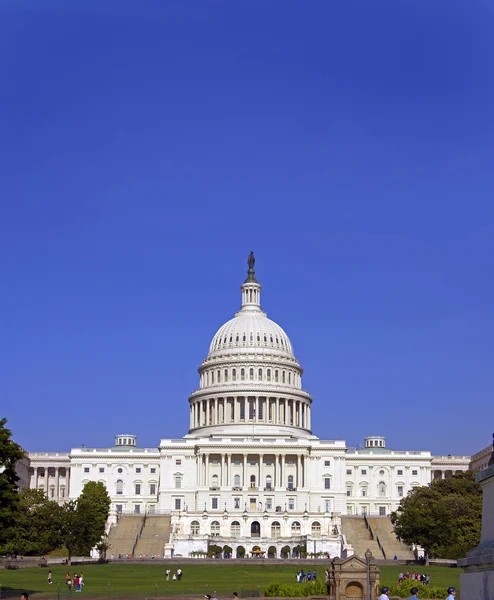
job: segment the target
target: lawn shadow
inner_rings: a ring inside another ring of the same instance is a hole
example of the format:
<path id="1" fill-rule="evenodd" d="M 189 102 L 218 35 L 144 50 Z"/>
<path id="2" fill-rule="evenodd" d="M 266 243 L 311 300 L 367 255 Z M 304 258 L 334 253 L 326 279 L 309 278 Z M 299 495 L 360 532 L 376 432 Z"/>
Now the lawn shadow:
<path id="1" fill-rule="evenodd" d="M 24 587 L 18 588 L 7 586 L 0 586 L 0 600 L 4 600 L 14 598 L 20 599 L 21 594 L 26 593 L 30 596 L 36 594 L 36 596 L 42 593 L 40 590 L 35 590 L 28 587 Z"/>

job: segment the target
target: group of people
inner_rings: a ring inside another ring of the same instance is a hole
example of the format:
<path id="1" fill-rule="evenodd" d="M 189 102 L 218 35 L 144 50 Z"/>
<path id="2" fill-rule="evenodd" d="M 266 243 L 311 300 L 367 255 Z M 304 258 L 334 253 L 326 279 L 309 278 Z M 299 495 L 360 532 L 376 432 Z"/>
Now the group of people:
<path id="1" fill-rule="evenodd" d="M 211 596 L 211 594 L 207 594 L 203 597 L 207 600 L 217 600 L 216 593 L 216 591 L 215 590 Z M 238 600 L 238 593 L 234 591 L 231 597 L 231 600 Z"/>
<path id="2" fill-rule="evenodd" d="M 296 571 L 296 579 L 298 583 L 303 583 L 307 582 L 314 581 L 317 579 L 317 574 L 315 570 L 312 572 L 309 570 L 306 574 L 303 569 Z"/>
<path id="3" fill-rule="evenodd" d="M 401 584 L 405 580 L 410 579 L 421 583 L 426 586 L 428 586 L 430 580 L 430 576 L 425 573 L 422 574 L 414 572 L 400 572 L 398 579 L 398 584 Z"/>
<path id="4" fill-rule="evenodd" d="M 180 581 L 182 578 L 183 573 L 180 567 L 177 569 L 176 573 L 171 573 L 170 569 L 167 568 L 165 572 L 165 576 L 167 581 L 169 581 L 170 580 L 170 576 L 171 574 L 171 579 L 173 581 Z"/>
<path id="5" fill-rule="evenodd" d="M 388 587 L 383 587 L 381 590 L 381 594 L 378 600 L 389 600 L 390 588 Z M 407 600 L 419 600 L 419 591 L 417 587 L 413 587 L 410 591 L 411 595 Z M 455 600 L 456 596 L 456 590 L 454 587 L 450 587 L 447 591 L 448 595 L 446 600 Z"/>
<path id="6" fill-rule="evenodd" d="M 73 579 L 68 571 L 67 572 L 65 577 L 66 579 L 66 583 L 69 593 L 73 589 L 77 592 L 82 592 L 83 587 L 84 585 L 83 576 L 82 572 L 74 574 Z"/>

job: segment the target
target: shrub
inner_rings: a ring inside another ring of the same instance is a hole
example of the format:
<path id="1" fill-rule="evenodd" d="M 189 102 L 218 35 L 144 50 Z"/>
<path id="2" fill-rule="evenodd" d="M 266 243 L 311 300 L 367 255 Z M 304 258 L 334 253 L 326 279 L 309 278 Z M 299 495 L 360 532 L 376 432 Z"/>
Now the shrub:
<path id="1" fill-rule="evenodd" d="M 428 587 L 414 580 L 406 579 L 400 584 L 396 584 L 390 587 L 390 596 L 395 596 L 403 598 L 407 598 L 411 595 L 410 590 L 414 587 L 418 588 L 420 598 L 435 599 L 440 599 L 444 600 L 448 594 L 446 588 L 437 587 Z"/>
<path id="2" fill-rule="evenodd" d="M 269 597 L 273 598 L 278 597 L 306 597 L 316 595 L 326 595 L 327 592 L 325 582 L 321 579 L 317 579 L 316 581 L 312 581 L 301 584 L 281 584 L 278 582 L 270 582 L 264 590 L 264 597 Z"/>

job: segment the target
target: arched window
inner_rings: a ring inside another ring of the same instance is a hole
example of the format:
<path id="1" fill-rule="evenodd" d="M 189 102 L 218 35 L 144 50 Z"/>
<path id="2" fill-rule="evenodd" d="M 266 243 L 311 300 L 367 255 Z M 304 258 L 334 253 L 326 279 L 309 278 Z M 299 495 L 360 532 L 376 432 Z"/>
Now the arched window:
<path id="1" fill-rule="evenodd" d="M 249 372 L 249 376 L 250 380 L 253 380 L 254 378 L 254 369 L 252 368 L 250 368 Z"/>
<path id="2" fill-rule="evenodd" d="M 245 380 L 245 370 L 243 367 L 241 370 L 241 379 L 242 381 Z"/>
<path id="3" fill-rule="evenodd" d="M 255 488 L 256 486 L 256 477 L 255 475 L 251 475 L 250 478 L 250 486 L 251 488 Z"/>
<path id="4" fill-rule="evenodd" d="M 277 538 L 281 537 L 281 527 L 279 522 L 278 521 L 274 521 L 271 525 L 271 537 L 273 538 Z"/>
<path id="5" fill-rule="evenodd" d="M 258 380 L 260 380 L 261 381 L 263 377 L 262 374 L 262 369 L 259 369 L 258 372 Z"/>
<path id="6" fill-rule="evenodd" d="M 288 383 L 291 384 L 291 372 L 289 372 L 288 375 Z"/>
<path id="7" fill-rule="evenodd" d="M 282 383 L 285 383 L 285 371 L 283 371 L 282 374 Z"/>
<path id="8" fill-rule="evenodd" d="M 220 523 L 217 521 L 213 521 L 211 524 L 211 536 L 219 536 L 220 534 Z"/>
<path id="9" fill-rule="evenodd" d="M 312 523 L 311 529 L 311 533 L 313 537 L 320 537 L 321 533 L 321 526 L 320 522 L 316 521 Z"/>
<path id="10" fill-rule="evenodd" d="M 117 495 L 121 495 L 123 494 L 124 484 L 122 480 L 117 480 L 116 485 L 116 493 Z"/>
<path id="11" fill-rule="evenodd" d="M 278 382 L 279 380 L 279 371 L 277 370 L 275 370 L 275 382 Z"/>
<path id="12" fill-rule="evenodd" d="M 379 482 L 378 487 L 378 496 L 381 497 L 385 497 L 386 495 L 386 484 L 383 482 Z"/>
<path id="13" fill-rule="evenodd" d="M 221 378 L 221 372 L 219 369 L 217 372 L 217 379 L 218 383 L 220 382 Z"/>
<path id="14" fill-rule="evenodd" d="M 231 537 L 234 538 L 240 537 L 240 523 L 237 521 L 233 521 L 231 524 L 230 531 L 231 529 Z"/>
<path id="15" fill-rule="evenodd" d="M 232 380 L 235 381 L 236 381 L 236 369 L 232 369 Z"/>
<path id="16" fill-rule="evenodd" d="M 271 475 L 267 475 L 266 478 L 266 488 L 267 490 L 271 490 L 272 486 L 272 479 Z"/>
<path id="17" fill-rule="evenodd" d="M 271 369 L 267 369 L 267 381 L 271 381 Z"/>
<path id="18" fill-rule="evenodd" d="M 212 475 L 212 487 L 218 487 L 218 476 L 219 475 L 216 474 Z"/>
<path id="19" fill-rule="evenodd" d="M 226 368 L 224 371 L 224 381 L 227 382 L 228 380 L 228 371 Z"/>
<path id="20" fill-rule="evenodd" d="M 200 533 L 200 523 L 197 521 L 195 520 L 191 522 L 190 529 L 191 535 L 199 535 Z"/>
<path id="21" fill-rule="evenodd" d="M 212 384 L 216 383 L 215 382 L 215 376 L 214 371 L 211 372 Z"/>
<path id="22" fill-rule="evenodd" d="M 182 486 L 182 476 L 180 475 L 175 475 L 174 478 L 175 483 L 175 487 L 176 489 L 180 489 Z"/>
<path id="23" fill-rule="evenodd" d="M 301 527 L 300 522 L 296 521 L 294 521 L 291 526 L 291 534 L 294 535 L 300 535 L 301 531 Z"/>
<path id="24" fill-rule="evenodd" d="M 288 488 L 289 490 L 293 490 L 294 484 L 294 479 L 293 475 L 289 475 L 288 478 Z"/>
<path id="25" fill-rule="evenodd" d="M 234 476 L 234 486 L 236 487 L 240 487 L 240 474 L 239 476 L 238 474 Z"/>

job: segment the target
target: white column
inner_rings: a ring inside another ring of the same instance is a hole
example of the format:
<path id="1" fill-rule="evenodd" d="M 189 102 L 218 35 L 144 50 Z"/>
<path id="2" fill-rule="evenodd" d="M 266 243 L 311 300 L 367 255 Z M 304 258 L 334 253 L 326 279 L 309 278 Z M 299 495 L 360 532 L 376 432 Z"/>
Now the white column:
<path id="1" fill-rule="evenodd" d="M 281 470 L 280 474 L 281 478 L 280 483 L 280 487 L 284 488 L 286 487 L 285 476 L 285 454 L 281 454 Z"/>
<path id="2" fill-rule="evenodd" d="M 227 486 L 231 486 L 231 454 L 228 454 L 227 457 L 227 469 L 226 478 L 227 476 L 226 484 Z"/>
<path id="3" fill-rule="evenodd" d="M 255 422 L 259 422 L 259 396 L 256 396 L 255 399 L 255 416 L 254 420 Z"/>
<path id="4" fill-rule="evenodd" d="M 226 485 L 225 468 L 225 454 L 222 454 L 221 457 L 221 475 L 220 486 L 222 486 Z"/>
<path id="5" fill-rule="evenodd" d="M 214 423 L 216 426 L 219 422 L 219 399 L 217 396 L 214 400 Z"/>
<path id="6" fill-rule="evenodd" d="M 296 486 L 297 488 L 302 487 L 303 487 L 302 482 L 302 472 L 301 457 L 299 454 L 297 457 L 297 475 L 296 482 L 297 480 Z"/>
<path id="7" fill-rule="evenodd" d="M 58 501 L 59 495 L 59 467 L 55 467 L 55 497 Z"/>
<path id="8" fill-rule="evenodd" d="M 273 421 L 275 424 L 279 424 L 279 399 L 278 396 L 275 400 L 275 413 Z"/>
<path id="9" fill-rule="evenodd" d="M 207 487 L 209 487 L 210 483 L 209 478 L 209 453 L 208 453 L 206 454 L 205 455 L 205 482 L 204 482 Z"/>
<path id="10" fill-rule="evenodd" d="M 307 429 L 311 429 L 311 410 L 310 406 L 307 406 Z"/>
<path id="11" fill-rule="evenodd" d="M 263 473 L 263 454 L 259 454 L 259 480 L 258 487 L 261 488 L 261 487 L 264 488 Z"/>
<path id="12" fill-rule="evenodd" d="M 34 488 L 37 489 L 38 489 L 38 468 L 37 466 L 33 468 L 34 472 Z"/>
<path id="13" fill-rule="evenodd" d="M 247 480 L 247 454 L 244 454 L 243 471 L 243 487 L 248 487 Z"/>

